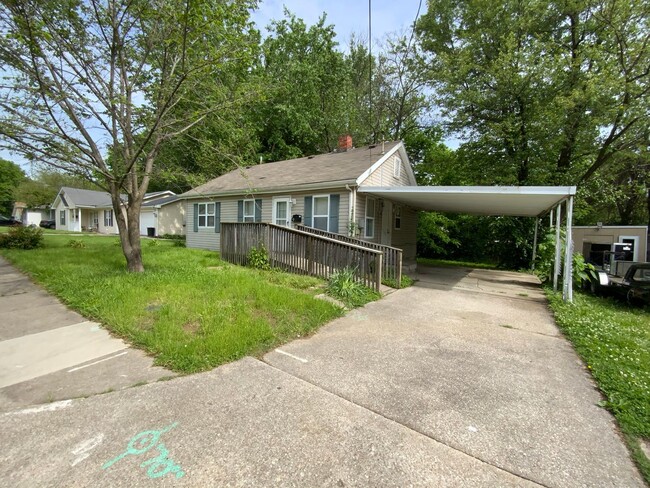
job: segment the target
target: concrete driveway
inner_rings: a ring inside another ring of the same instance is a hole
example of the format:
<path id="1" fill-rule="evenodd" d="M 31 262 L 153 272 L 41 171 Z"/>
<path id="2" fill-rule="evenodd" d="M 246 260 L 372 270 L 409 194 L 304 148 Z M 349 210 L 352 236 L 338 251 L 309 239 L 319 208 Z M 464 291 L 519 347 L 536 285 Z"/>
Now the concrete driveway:
<path id="1" fill-rule="evenodd" d="M 608 413 L 596 405 L 600 398 L 579 359 L 557 330 L 533 278 L 524 274 L 462 270 L 425 270 L 418 283 L 330 323 L 313 336 L 289 343 L 259 359 L 249 358 L 204 373 L 85 399 L 44 405 L 5 413 L 0 419 L 5 447 L 0 452 L 0 476 L 14 486 L 395 486 L 487 487 L 524 486 L 571 487 L 644 487 Z"/>

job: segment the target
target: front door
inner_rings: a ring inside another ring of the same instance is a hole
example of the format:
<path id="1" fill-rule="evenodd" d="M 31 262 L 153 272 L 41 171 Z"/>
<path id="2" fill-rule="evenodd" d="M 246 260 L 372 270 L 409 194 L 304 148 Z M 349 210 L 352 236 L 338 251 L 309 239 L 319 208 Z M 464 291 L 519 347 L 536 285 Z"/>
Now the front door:
<path id="1" fill-rule="evenodd" d="M 393 209 L 392 202 L 385 200 L 383 202 L 382 217 L 381 240 L 380 239 L 381 244 L 390 246 L 392 241 L 392 219 Z"/>
<path id="2" fill-rule="evenodd" d="M 291 219 L 290 215 L 291 209 L 291 198 L 287 197 L 277 197 L 273 199 L 273 223 L 277 225 L 291 227 Z"/>

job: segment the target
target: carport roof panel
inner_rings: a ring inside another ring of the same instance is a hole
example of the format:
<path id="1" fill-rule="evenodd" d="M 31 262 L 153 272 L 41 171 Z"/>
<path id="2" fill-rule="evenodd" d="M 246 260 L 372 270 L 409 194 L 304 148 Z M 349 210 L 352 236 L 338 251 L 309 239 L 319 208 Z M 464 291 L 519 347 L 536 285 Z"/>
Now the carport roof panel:
<path id="1" fill-rule="evenodd" d="M 539 216 L 570 196 L 575 195 L 576 191 L 576 186 L 559 187 L 543 186 L 512 187 L 496 186 L 404 186 L 402 187 L 359 187 L 358 191 L 394 201 L 422 210 L 479 215 L 499 215 L 532 217 Z"/>

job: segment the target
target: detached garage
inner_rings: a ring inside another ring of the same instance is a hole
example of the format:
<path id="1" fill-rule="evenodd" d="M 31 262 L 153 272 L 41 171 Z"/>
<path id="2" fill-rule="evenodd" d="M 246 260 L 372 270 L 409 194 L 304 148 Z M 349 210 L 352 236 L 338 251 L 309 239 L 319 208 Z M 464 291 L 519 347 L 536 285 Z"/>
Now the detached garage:
<path id="1" fill-rule="evenodd" d="M 145 202 L 142 207 L 140 214 L 140 234 L 146 236 L 159 236 L 168 234 L 175 235 L 185 235 L 185 207 L 179 197 L 175 195 Z"/>

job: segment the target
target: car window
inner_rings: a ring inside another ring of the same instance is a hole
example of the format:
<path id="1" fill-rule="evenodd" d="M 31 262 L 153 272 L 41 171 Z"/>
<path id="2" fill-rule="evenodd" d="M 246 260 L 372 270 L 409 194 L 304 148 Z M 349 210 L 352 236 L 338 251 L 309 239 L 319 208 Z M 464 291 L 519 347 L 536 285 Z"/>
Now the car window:
<path id="1" fill-rule="evenodd" d="M 650 269 L 637 269 L 632 278 L 636 281 L 650 282 Z"/>

